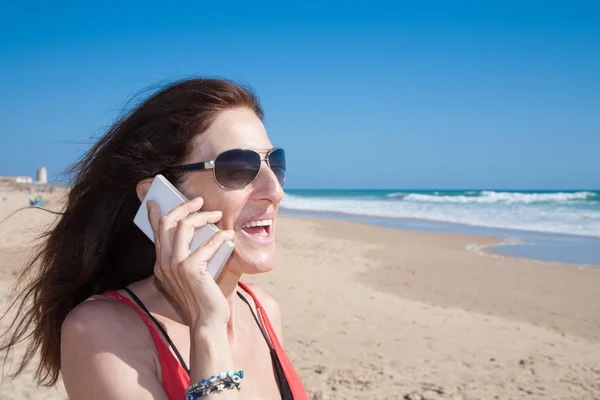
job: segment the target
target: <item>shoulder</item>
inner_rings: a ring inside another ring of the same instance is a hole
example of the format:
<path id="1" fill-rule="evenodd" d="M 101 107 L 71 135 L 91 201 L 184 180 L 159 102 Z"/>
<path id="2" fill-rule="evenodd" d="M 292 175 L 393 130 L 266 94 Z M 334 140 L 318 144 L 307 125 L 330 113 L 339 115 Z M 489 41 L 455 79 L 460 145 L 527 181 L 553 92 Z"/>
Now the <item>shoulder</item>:
<path id="1" fill-rule="evenodd" d="M 160 384 L 157 379 L 157 365 L 152 346 L 152 340 L 145 325 L 133 309 L 115 299 L 105 296 L 97 296 L 84 301 L 69 313 L 62 325 L 61 334 L 61 368 L 64 384 L 71 398 L 96 398 L 102 395 L 106 398 L 146 398 L 148 392 L 160 393 Z M 89 397 L 89 382 L 93 382 L 95 396 Z M 146 387 L 141 388 L 138 378 L 148 382 Z"/>
<path id="2" fill-rule="evenodd" d="M 145 350 L 146 354 L 150 344 L 149 340 L 148 329 L 133 309 L 111 297 L 105 296 L 97 296 L 86 300 L 80 304 L 68 314 L 61 327 L 61 362 L 64 366 L 69 360 L 77 363 L 82 359 L 108 353 L 116 355 L 120 357 L 135 354 Z"/>
<path id="3" fill-rule="evenodd" d="M 246 286 L 248 286 L 258 299 L 267 313 L 268 317 L 276 331 L 278 336 L 281 338 L 282 328 L 282 321 L 280 305 L 279 304 L 274 296 L 266 290 L 254 284 L 247 283 Z"/>
<path id="4" fill-rule="evenodd" d="M 62 324 L 61 333 L 61 352 L 71 351 L 88 353 L 110 351 L 114 354 L 143 352 L 145 358 L 150 358 L 156 353 L 150 350 L 155 348 L 147 326 L 133 308 L 109 296 L 94 296 L 82 302 L 69 313 Z"/>
<path id="5" fill-rule="evenodd" d="M 136 321 L 136 315 L 134 310 L 111 297 L 105 296 L 94 296 L 84 301 L 74 308 L 67 316 L 62 325 L 61 334 L 64 339 L 69 339 L 76 338 L 88 341 L 106 340 L 112 338 L 118 337 L 125 341 L 128 335 L 120 338 L 119 333 L 128 331 L 134 334 L 140 329 L 140 321 Z M 104 335 L 104 333 L 110 333 L 110 335 Z"/>

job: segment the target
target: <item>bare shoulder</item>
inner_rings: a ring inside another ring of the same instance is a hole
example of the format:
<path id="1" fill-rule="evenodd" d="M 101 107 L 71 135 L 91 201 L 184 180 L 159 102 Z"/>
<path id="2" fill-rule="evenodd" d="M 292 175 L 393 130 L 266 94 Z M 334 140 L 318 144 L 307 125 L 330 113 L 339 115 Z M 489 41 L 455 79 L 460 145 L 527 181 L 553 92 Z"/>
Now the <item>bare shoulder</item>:
<path id="1" fill-rule="evenodd" d="M 148 329 L 136 313 L 129 307 L 112 298 L 100 296 L 85 300 L 69 313 L 62 325 L 61 334 L 61 369 L 64 383 L 70 398 L 112 398 L 116 399 L 135 398 L 162 398 L 164 394 L 157 378 L 157 366 Z M 90 395 L 89 383 L 93 381 L 94 395 Z"/>
<path id="2" fill-rule="evenodd" d="M 75 337 L 88 341 L 105 340 L 118 337 L 120 342 L 122 340 L 126 341 L 128 336 L 135 336 L 135 331 L 140 329 L 140 322 L 135 320 L 135 312 L 128 307 L 112 298 L 101 296 L 96 296 L 86 300 L 73 309 L 67 316 L 62 326 L 61 333 L 64 339 L 70 339 Z M 118 335 L 129 331 L 129 335 Z M 106 333 L 111 333 L 108 335 L 103 335 Z"/>
<path id="3" fill-rule="evenodd" d="M 149 349 L 149 341 L 144 339 L 149 336 L 145 325 L 137 314 L 129 307 L 110 297 L 98 296 L 86 300 L 80 304 L 68 314 L 61 327 L 61 352 L 63 364 L 69 360 L 74 360 L 90 358 L 99 353 L 109 353 L 121 357 Z"/>

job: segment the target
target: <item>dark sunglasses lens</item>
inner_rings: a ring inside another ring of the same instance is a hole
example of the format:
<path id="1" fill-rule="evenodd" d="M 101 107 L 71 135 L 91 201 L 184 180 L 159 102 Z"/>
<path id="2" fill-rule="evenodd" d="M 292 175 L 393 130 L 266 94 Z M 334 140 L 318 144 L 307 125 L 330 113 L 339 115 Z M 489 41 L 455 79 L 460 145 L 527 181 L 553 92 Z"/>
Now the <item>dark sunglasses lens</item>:
<path id="1" fill-rule="evenodd" d="M 269 156 L 269 163 L 272 170 L 276 176 L 280 184 L 283 185 L 285 180 L 286 166 L 286 162 L 285 151 L 282 149 L 275 149 Z"/>
<path id="2" fill-rule="evenodd" d="M 238 149 L 234 149 L 220 154 L 215 160 L 215 177 L 218 183 L 225 188 L 234 189 L 242 188 L 254 180 L 260 169 L 261 162 L 258 154 L 250 150 Z"/>

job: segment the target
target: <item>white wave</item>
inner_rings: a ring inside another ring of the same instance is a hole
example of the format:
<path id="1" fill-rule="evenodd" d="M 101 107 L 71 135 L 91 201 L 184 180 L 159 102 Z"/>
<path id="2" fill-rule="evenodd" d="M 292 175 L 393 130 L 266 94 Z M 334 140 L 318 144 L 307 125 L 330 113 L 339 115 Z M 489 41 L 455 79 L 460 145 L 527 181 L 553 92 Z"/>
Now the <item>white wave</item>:
<path id="1" fill-rule="evenodd" d="M 400 198 L 400 199 L 404 198 L 410 194 L 410 193 L 401 192 L 397 192 L 395 193 L 391 193 L 386 195 L 387 198 Z"/>
<path id="2" fill-rule="evenodd" d="M 552 207 L 527 203 L 485 202 L 467 204 L 463 203 L 410 201 L 347 199 L 304 197 L 287 194 L 282 203 L 282 208 L 307 211 L 335 212 L 355 215 L 390 218 L 413 218 L 432 221 L 455 223 L 477 226 L 543 232 L 570 234 L 600 237 L 600 208 L 577 208 L 564 204 L 556 204 Z"/>
<path id="3" fill-rule="evenodd" d="M 576 192 L 568 193 L 564 192 L 548 193 L 524 193 L 506 192 L 482 191 L 479 196 L 457 195 L 437 195 L 401 192 L 388 194 L 387 198 L 400 199 L 403 201 L 436 203 L 479 204 L 492 204 L 496 203 L 513 204 L 520 203 L 525 204 L 553 202 L 558 203 L 581 200 L 585 200 L 595 194 L 591 192 Z M 477 192 L 466 192 L 469 194 L 474 194 Z"/>

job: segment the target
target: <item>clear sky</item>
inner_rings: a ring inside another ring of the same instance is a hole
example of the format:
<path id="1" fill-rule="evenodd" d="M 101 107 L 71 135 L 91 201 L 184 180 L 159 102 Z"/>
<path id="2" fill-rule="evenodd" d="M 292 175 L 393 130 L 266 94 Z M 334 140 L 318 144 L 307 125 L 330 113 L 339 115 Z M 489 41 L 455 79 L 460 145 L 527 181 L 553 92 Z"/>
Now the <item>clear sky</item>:
<path id="1" fill-rule="evenodd" d="M 467 1 L 321 2 L 212 2 L 191 2 L 117 1 L 89 2 L 3 2 L 0 12 L 0 175 L 34 175 L 37 168 L 45 165 L 52 181 L 87 149 L 92 137 L 100 135 L 138 90 L 191 75 L 231 77 L 255 88 L 266 112 L 265 124 L 274 144 L 286 148 L 289 161 L 287 188 L 562 189 L 600 188 L 600 1 Z"/>

